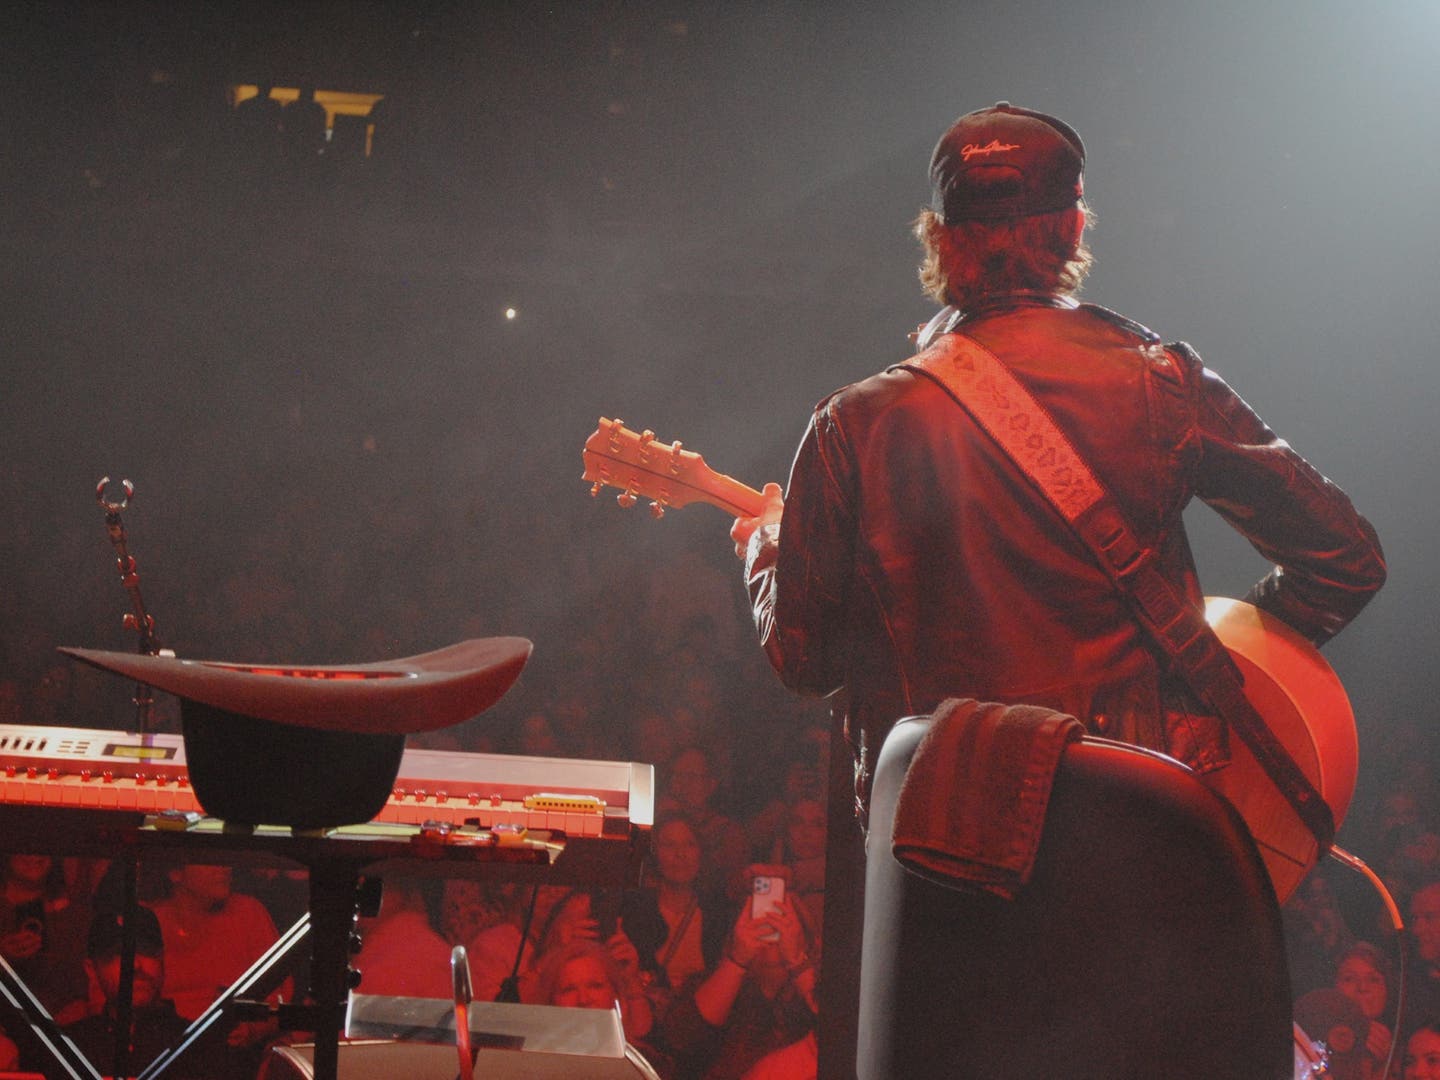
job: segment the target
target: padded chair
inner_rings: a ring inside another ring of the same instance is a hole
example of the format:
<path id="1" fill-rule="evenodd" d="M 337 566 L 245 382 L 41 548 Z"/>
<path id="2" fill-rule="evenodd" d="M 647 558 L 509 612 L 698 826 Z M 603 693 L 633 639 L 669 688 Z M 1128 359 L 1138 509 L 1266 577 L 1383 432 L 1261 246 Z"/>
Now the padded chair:
<path id="1" fill-rule="evenodd" d="M 1161 755 L 1103 740 L 1084 739 L 1066 748 L 1054 785 L 1032 880 L 1015 900 L 944 887 L 907 871 L 890 853 L 890 838 L 900 783 L 931 718 L 919 717 L 899 722 L 881 749 L 873 791 L 868 853 L 857 1073 L 861 1080 L 907 1077 L 1018 1080 L 1053 1077 L 1069 1080 L 1277 1080 L 1294 1076 L 1289 985 L 1277 902 L 1254 844 L 1239 816 L 1187 768 Z"/>

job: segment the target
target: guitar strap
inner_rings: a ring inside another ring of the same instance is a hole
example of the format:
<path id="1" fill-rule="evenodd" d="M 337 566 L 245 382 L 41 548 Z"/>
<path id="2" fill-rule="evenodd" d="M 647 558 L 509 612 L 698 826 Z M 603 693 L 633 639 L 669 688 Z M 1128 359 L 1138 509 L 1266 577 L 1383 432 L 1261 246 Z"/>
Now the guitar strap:
<path id="1" fill-rule="evenodd" d="M 1224 720 L 1240 736 L 1325 852 L 1332 846 L 1335 828 L 1330 807 L 1245 696 L 1243 675 L 1198 609 L 1157 569 L 1155 551 L 1142 546 L 1119 507 L 1050 416 L 1006 366 L 982 344 L 956 331 L 940 336 L 933 346 L 899 367 L 921 373 L 941 386 L 976 422 L 1056 510 L 1094 556 L 1168 662 L 1170 670 L 1182 678 L 1197 699 Z"/>

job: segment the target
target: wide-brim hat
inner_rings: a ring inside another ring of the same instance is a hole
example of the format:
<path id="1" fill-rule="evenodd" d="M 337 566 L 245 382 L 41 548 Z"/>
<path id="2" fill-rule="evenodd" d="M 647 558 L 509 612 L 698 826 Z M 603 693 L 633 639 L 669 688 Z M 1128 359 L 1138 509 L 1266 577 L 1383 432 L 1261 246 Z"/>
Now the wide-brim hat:
<path id="1" fill-rule="evenodd" d="M 398 772 L 407 734 L 448 727 L 485 711 L 509 689 L 529 658 L 533 643 L 519 636 L 469 640 L 430 653 L 383 662 L 330 666 L 230 663 L 71 648 L 60 650 L 80 661 L 179 696 L 188 775 L 197 800 L 208 815 L 236 825 L 283 825 L 306 830 L 369 822 L 384 808 Z"/>
<path id="2" fill-rule="evenodd" d="M 518 636 L 467 640 L 426 654 L 382 662 L 329 666 L 233 663 L 64 647 L 60 651 L 86 663 L 189 700 L 237 714 L 315 729 L 371 734 L 406 734 L 446 728 L 485 711 L 502 697 L 518 677 L 533 649 L 532 641 Z"/>

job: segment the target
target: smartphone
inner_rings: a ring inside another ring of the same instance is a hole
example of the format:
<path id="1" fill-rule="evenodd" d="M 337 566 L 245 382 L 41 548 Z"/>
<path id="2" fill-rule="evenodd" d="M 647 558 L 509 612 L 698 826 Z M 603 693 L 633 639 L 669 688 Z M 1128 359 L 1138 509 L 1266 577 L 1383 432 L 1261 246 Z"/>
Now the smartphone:
<path id="1" fill-rule="evenodd" d="M 785 893 L 785 879 L 777 876 L 757 876 L 752 879 L 751 918 L 762 918 L 781 906 Z"/>

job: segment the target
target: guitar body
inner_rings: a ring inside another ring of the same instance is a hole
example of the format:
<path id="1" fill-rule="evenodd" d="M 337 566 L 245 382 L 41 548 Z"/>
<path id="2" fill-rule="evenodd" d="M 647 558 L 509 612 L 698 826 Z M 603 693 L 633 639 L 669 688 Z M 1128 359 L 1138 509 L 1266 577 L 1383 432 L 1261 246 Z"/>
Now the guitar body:
<path id="1" fill-rule="evenodd" d="M 1354 793 L 1358 768 L 1358 746 L 1353 714 L 1347 695 L 1332 668 L 1309 641 L 1277 619 L 1243 601 L 1209 597 L 1205 616 L 1245 676 L 1245 695 L 1331 809 L 1337 830 L 1343 822 Z M 653 431 L 633 432 L 617 420 L 602 418 L 584 447 L 585 480 L 592 482 L 592 495 L 606 486 L 619 489 L 621 506 L 631 506 L 641 497 L 650 498 L 654 515 L 695 502 L 709 503 L 734 516 L 754 516 L 765 503 L 761 492 L 709 468 L 699 454 L 656 441 Z M 1253 834 L 1281 903 L 1290 896 L 1322 854 L 1311 833 L 1237 734 L 1230 737 L 1232 765 L 1202 778 L 1235 806 Z"/>
<path id="2" fill-rule="evenodd" d="M 1352 707 L 1338 677 L 1313 644 L 1281 621 L 1240 600 L 1207 597 L 1205 616 L 1244 674 L 1246 696 L 1331 809 L 1338 830 L 1345 817 L 1355 790 L 1358 768 L 1358 744 Z M 1230 734 L 1231 766 L 1202 778 L 1236 807 L 1254 836 L 1279 900 L 1284 903 L 1321 856 L 1315 839 L 1239 737 Z"/>

